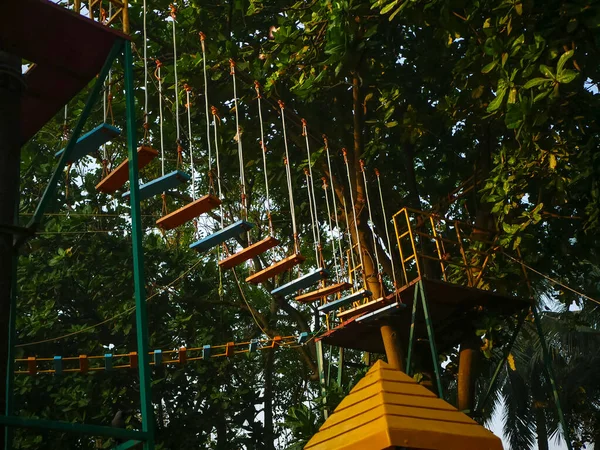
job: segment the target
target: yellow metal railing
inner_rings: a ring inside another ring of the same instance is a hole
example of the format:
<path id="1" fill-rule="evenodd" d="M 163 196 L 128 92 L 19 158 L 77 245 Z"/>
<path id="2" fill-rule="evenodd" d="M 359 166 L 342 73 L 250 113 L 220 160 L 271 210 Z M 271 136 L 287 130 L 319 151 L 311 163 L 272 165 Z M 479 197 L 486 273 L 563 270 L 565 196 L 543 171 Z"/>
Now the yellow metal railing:
<path id="1" fill-rule="evenodd" d="M 123 32 L 129 34 L 130 29 L 129 25 L 128 4 L 128 0 L 88 0 L 87 2 L 83 2 L 87 8 L 90 19 L 95 20 L 107 26 L 111 25 L 119 19 L 121 19 Z M 82 0 L 74 0 L 74 9 L 77 13 L 81 13 L 82 4 Z"/>

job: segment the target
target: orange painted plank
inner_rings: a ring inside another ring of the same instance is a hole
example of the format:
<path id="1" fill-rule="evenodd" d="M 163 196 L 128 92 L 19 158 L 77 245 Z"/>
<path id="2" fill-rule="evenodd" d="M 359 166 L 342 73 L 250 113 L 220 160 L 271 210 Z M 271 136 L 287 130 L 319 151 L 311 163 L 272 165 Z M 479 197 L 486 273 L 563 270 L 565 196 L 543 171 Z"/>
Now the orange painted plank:
<path id="1" fill-rule="evenodd" d="M 245 261 L 253 258 L 276 246 L 280 243 L 276 238 L 270 236 L 249 246 L 236 253 L 229 256 L 218 263 L 222 269 L 229 269 L 238 265 Z"/>
<path id="2" fill-rule="evenodd" d="M 220 199 L 210 194 L 200 198 L 185 206 L 161 218 L 156 221 L 157 226 L 165 230 L 170 230 L 203 214 L 219 206 L 221 203 Z"/>
<path id="3" fill-rule="evenodd" d="M 270 266 L 246 278 L 246 282 L 256 284 L 263 282 L 279 274 L 284 272 L 301 263 L 306 259 L 301 254 L 295 254 L 277 262 Z"/>
<path id="4" fill-rule="evenodd" d="M 392 301 L 389 301 L 387 297 L 381 297 L 379 298 L 353 308 L 351 308 L 337 314 L 337 317 L 344 321 L 348 320 L 353 317 L 369 312 L 374 311 L 388 304 L 392 303 Z"/>
<path id="5" fill-rule="evenodd" d="M 96 187 L 97 190 L 106 193 L 113 193 L 124 185 L 129 180 L 129 162 L 126 158 L 121 164 L 110 172 Z M 154 158 L 158 156 L 158 152 L 150 147 L 146 146 L 142 146 L 137 149 L 138 159 L 138 170 L 141 169 L 151 162 Z"/>
<path id="6" fill-rule="evenodd" d="M 323 288 L 300 295 L 295 297 L 295 300 L 299 302 L 309 302 L 314 301 L 326 296 L 340 292 L 344 290 L 350 289 L 352 287 L 351 283 L 343 282 L 330 285 Z"/>

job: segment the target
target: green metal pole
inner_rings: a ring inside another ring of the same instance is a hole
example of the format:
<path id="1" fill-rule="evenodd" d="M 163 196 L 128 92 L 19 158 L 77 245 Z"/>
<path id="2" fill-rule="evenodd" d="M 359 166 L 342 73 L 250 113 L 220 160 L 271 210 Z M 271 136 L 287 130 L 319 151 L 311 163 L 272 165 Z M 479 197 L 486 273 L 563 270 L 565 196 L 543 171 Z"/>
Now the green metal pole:
<path id="1" fill-rule="evenodd" d="M 537 330 L 542 348 L 545 366 L 552 389 L 553 396 L 556 407 L 559 420 L 563 430 L 563 435 L 569 450 L 573 450 L 569 432 L 560 402 L 557 385 L 556 384 L 554 371 L 553 369 L 549 351 L 544 336 L 539 314 L 537 310 L 537 305 L 533 305 L 532 309 Z"/>
<path id="2" fill-rule="evenodd" d="M 323 403 L 325 406 L 327 402 L 326 399 L 326 387 L 325 389 L 326 382 L 326 378 L 324 368 L 323 350 L 322 346 L 322 342 L 320 340 L 315 343 L 316 348 L 317 364 L 319 375 L 319 380 L 321 388 L 321 392 L 323 397 Z M 325 408 L 324 414 L 326 419 L 328 416 L 328 412 Z"/>
<path id="3" fill-rule="evenodd" d="M 338 369 L 337 378 L 337 382 L 338 386 L 342 386 L 343 378 L 344 355 L 344 348 L 340 346 L 339 351 Z"/>
<path id="4" fill-rule="evenodd" d="M 124 47 L 124 73 L 127 116 L 127 134 L 129 169 L 131 218 L 132 224 L 132 234 L 133 268 L 136 310 L 137 346 L 139 362 L 140 394 L 142 422 L 142 430 L 148 434 L 148 438 L 144 445 L 144 450 L 154 450 L 154 430 L 155 426 L 151 393 L 151 375 L 148 350 L 148 323 L 145 290 L 142 237 L 141 214 L 139 196 L 136 130 L 135 109 L 135 101 L 133 81 L 133 61 L 131 43 L 126 41 Z"/>
<path id="5" fill-rule="evenodd" d="M 16 311 L 17 305 L 17 269 L 18 259 L 17 250 L 13 249 L 14 253 L 13 258 L 10 303 L 9 323 L 8 346 L 8 358 L 6 368 L 6 395 L 5 416 L 12 416 L 14 413 L 14 366 L 15 362 L 14 351 L 16 343 L 16 319 L 17 315 Z M 13 429 L 9 427 L 5 427 L 5 439 L 4 446 L 5 450 L 11 450 L 13 441 Z"/>
<path id="6" fill-rule="evenodd" d="M 407 360 L 406 371 L 407 375 L 412 376 L 412 357 L 414 344 L 415 334 L 415 330 L 417 314 L 418 306 L 418 295 L 419 290 L 418 288 L 418 284 L 416 284 L 414 292 L 412 310 L 411 325 L 410 329 L 407 356 Z"/>
<path id="7" fill-rule="evenodd" d="M 443 390 L 441 380 L 439 356 L 437 350 L 435 342 L 435 337 L 427 300 L 422 280 L 421 279 L 418 283 L 424 314 L 427 330 L 433 364 L 437 385 L 439 398 L 444 399 Z"/>
<path id="8" fill-rule="evenodd" d="M 123 44 L 123 40 L 116 40 L 104 64 L 90 93 L 76 125 L 73 130 L 73 133 L 64 151 L 37 207 L 32 218 L 27 227 L 34 228 L 39 224 L 50 202 L 54 197 L 58 182 L 67 163 L 84 126 L 103 87 L 104 81 L 108 74 L 116 57 L 122 52 Z"/>
<path id="9" fill-rule="evenodd" d="M 498 377 L 504 364 L 510 353 L 527 316 L 527 310 L 525 310 L 520 316 L 516 325 L 510 341 L 505 349 L 502 359 L 498 363 L 495 370 L 487 390 L 477 409 L 478 412 L 483 410 L 492 392 Z"/>

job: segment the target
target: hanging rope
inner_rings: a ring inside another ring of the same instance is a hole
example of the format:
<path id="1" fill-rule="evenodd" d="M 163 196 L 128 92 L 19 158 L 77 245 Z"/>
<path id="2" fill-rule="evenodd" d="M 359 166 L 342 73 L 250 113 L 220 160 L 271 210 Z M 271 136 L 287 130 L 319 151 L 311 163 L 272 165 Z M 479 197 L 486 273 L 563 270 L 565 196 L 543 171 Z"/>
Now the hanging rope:
<path id="1" fill-rule="evenodd" d="M 144 143 L 148 145 L 149 137 L 149 128 L 148 115 L 149 95 L 148 91 L 149 81 L 148 66 L 147 51 L 147 0 L 143 0 L 143 48 L 144 72 L 144 121 L 143 125 L 144 131 Z"/>
<path id="2" fill-rule="evenodd" d="M 269 230 L 270 235 L 273 236 L 273 226 L 272 221 L 270 199 L 269 188 L 266 157 L 267 149 L 265 143 L 264 134 L 264 130 L 261 101 L 262 97 L 260 91 L 260 85 L 258 81 L 255 81 L 254 84 L 257 95 L 258 109 L 259 114 L 260 130 L 260 144 L 262 152 L 263 164 L 264 175 L 265 181 L 266 203 L 267 217 L 268 218 Z"/>
<path id="3" fill-rule="evenodd" d="M 160 139 L 161 161 L 161 173 L 163 177 L 165 174 L 165 168 L 164 145 L 163 123 L 162 90 L 162 86 L 161 69 L 163 64 L 160 60 L 156 59 L 155 64 L 156 62 L 155 76 L 158 82 L 159 102 L 159 133 Z"/>
<path id="4" fill-rule="evenodd" d="M 176 131 L 177 161 L 177 168 L 179 168 L 183 161 L 183 147 L 181 146 L 180 133 L 179 106 L 178 78 L 177 65 L 177 58 L 178 60 L 177 52 L 176 29 L 176 25 L 177 7 L 171 3 L 170 8 L 170 15 L 172 19 L 172 34 L 173 40 L 174 62 L 174 79 L 175 101 L 175 105 L 176 109 L 175 113 L 176 121 Z"/>
<path id="5" fill-rule="evenodd" d="M 313 241 L 315 252 L 316 263 L 320 266 L 320 262 L 317 240 L 317 233 L 315 223 L 314 211 L 313 206 L 313 200 L 310 191 L 310 174 L 308 168 L 304 168 L 305 177 L 306 179 L 307 189 L 309 204 L 310 216 L 311 224 L 311 228 L 313 236 Z"/>
<path id="6" fill-rule="evenodd" d="M 395 292 L 397 296 L 399 287 L 397 283 L 393 256 L 389 230 L 388 227 L 388 222 L 384 202 L 381 184 L 380 179 L 380 172 L 376 167 L 375 172 L 377 179 L 379 193 L 382 210 L 384 224 L 385 228 L 387 247 L 389 253 L 389 257 L 391 264 L 392 274 Z"/>
<path id="7" fill-rule="evenodd" d="M 300 253 L 295 213 L 295 209 L 293 195 L 291 173 L 289 162 L 289 155 L 287 139 L 285 119 L 285 105 L 283 101 L 279 100 L 278 103 L 280 108 L 283 132 L 285 151 L 285 156 L 284 163 L 286 170 L 288 192 L 291 214 L 294 245 L 295 253 L 298 254 Z"/>
<path id="8" fill-rule="evenodd" d="M 192 186 L 191 184 L 192 192 L 192 199 L 196 201 L 196 177 L 194 164 L 193 153 L 192 135 L 191 118 L 191 95 L 192 89 L 187 83 L 183 85 L 186 92 L 186 103 L 188 123 L 188 133 L 189 131 L 188 140 L 189 150 L 191 170 L 192 176 Z"/>
<path id="9" fill-rule="evenodd" d="M 346 225 L 346 234 L 350 251 L 350 259 L 349 263 L 354 269 L 357 266 L 354 254 L 350 228 L 350 224 L 345 197 L 343 197 L 343 207 Z M 353 285 L 357 283 L 356 276 L 353 279 Z M 348 275 L 350 275 L 351 267 L 348 267 Z"/>
<path id="10" fill-rule="evenodd" d="M 338 211 L 336 199 L 336 194 L 334 184 L 334 180 L 331 163 L 331 160 L 327 137 L 323 133 L 322 137 L 324 142 L 324 147 L 326 151 L 328 168 L 329 172 L 330 185 L 332 197 L 335 221 L 336 227 L 338 231 L 338 243 L 340 262 L 342 268 L 344 258 L 341 241 L 343 234 L 339 225 L 338 216 L 337 211 Z M 353 265 L 354 263 L 354 259 L 352 245 L 351 240 L 349 240 L 349 246 L 351 254 L 351 259 Z M 345 211 L 345 205 L 344 208 Z"/>
<path id="11" fill-rule="evenodd" d="M 371 231 L 373 242 L 373 252 L 375 257 L 376 263 L 376 272 L 375 274 L 380 284 L 380 287 L 383 288 L 383 283 L 381 275 L 381 269 L 380 262 L 377 250 L 377 237 L 375 233 L 375 228 L 372 216 L 372 212 L 369 197 L 367 180 L 366 176 L 364 160 L 359 160 L 360 166 L 360 170 L 362 174 L 365 191 L 365 195 L 369 217 Z"/>
<path id="12" fill-rule="evenodd" d="M 346 168 L 348 180 L 349 190 L 351 203 L 351 207 L 353 215 L 354 225 L 356 236 L 357 248 L 358 246 L 359 259 L 361 267 L 361 271 L 364 281 L 364 264 L 363 260 L 362 249 L 359 235 L 355 205 L 349 165 L 347 157 L 347 150 L 343 147 L 342 151 Z"/>
<path id="13" fill-rule="evenodd" d="M 314 185 L 312 167 L 312 162 L 307 129 L 307 123 L 305 119 L 301 119 L 302 125 L 302 134 L 305 138 L 308 160 L 309 180 L 308 190 L 309 188 L 309 195 L 312 199 L 312 207 L 314 210 L 314 231 L 316 239 L 315 240 L 316 250 L 319 255 L 317 259 L 321 267 L 324 263 L 322 255 L 322 249 L 320 237 L 320 232 L 318 218 L 318 213 Z"/>
<path id="14" fill-rule="evenodd" d="M 214 187 L 212 171 L 212 154 L 210 132 L 210 123 L 209 108 L 207 75 L 206 60 L 206 54 L 205 41 L 206 37 L 204 33 L 199 32 L 203 58 L 203 67 L 204 89 L 205 108 L 206 128 L 206 132 L 208 148 L 208 189 L 209 193 L 214 193 Z"/>
<path id="15" fill-rule="evenodd" d="M 324 190 L 328 216 L 328 225 L 331 232 L 331 239 L 335 272 L 336 274 L 336 282 L 340 283 L 340 279 L 342 275 L 343 260 L 340 261 L 340 265 L 338 268 L 338 257 L 336 245 L 336 240 L 333 233 L 333 229 L 331 215 L 331 210 L 329 202 L 328 187 L 327 178 L 322 176 L 323 186 L 323 190 Z M 338 240 L 340 235 L 338 233 Z M 341 243 L 340 246 L 341 249 Z"/>
<path id="16" fill-rule="evenodd" d="M 214 138 L 216 160 L 217 176 L 218 194 L 219 198 L 222 198 L 221 178 L 220 173 L 219 148 L 218 143 L 218 127 L 217 122 L 220 122 L 220 117 L 219 117 L 217 108 L 211 105 L 211 111 L 213 116 Z M 220 226 L 222 230 L 224 227 L 224 219 L 223 214 L 224 212 L 223 205 L 221 202 L 220 209 Z"/>
<path id="17" fill-rule="evenodd" d="M 236 132 L 235 139 L 237 143 L 240 173 L 239 175 L 241 198 L 242 216 L 244 220 L 248 220 L 248 211 L 246 203 L 247 198 L 246 197 L 245 174 L 243 153 L 242 136 L 242 131 L 239 124 L 239 107 L 237 93 L 235 69 L 235 61 L 232 59 L 229 60 L 230 66 L 230 73 L 232 77 L 233 85 L 235 116 Z"/>

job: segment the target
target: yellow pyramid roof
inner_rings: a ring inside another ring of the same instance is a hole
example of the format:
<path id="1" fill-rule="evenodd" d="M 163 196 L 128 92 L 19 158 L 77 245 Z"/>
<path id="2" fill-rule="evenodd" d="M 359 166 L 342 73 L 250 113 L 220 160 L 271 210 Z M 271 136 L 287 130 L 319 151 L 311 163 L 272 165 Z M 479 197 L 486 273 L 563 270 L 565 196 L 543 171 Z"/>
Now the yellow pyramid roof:
<path id="1" fill-rule="evenodd" d="M 380 360 L 370 370 L 339 405 L 305 447 L 305 450 L 373 450 L 392 449 L 396 447 L 426 450 L 503 450 L 501 440 L 492 433 L 446 402 L 440 399 L 425 387 L 420 385 L 412 378 Z"/>

